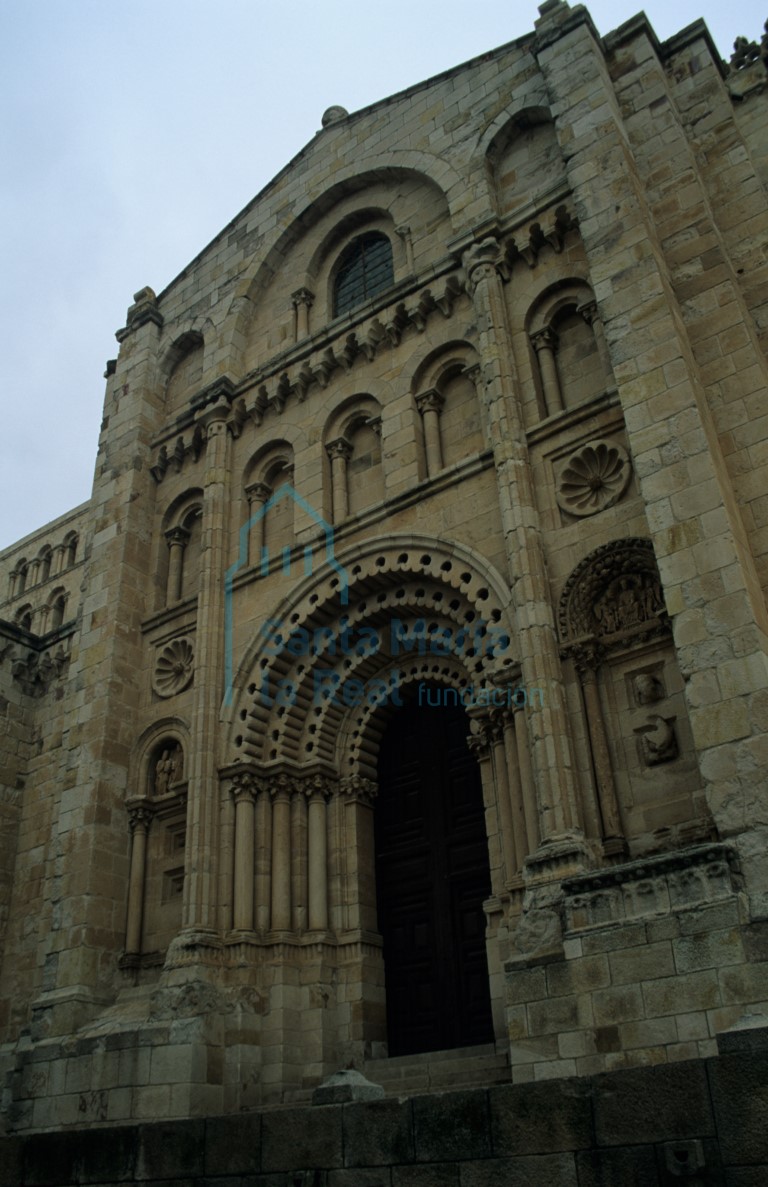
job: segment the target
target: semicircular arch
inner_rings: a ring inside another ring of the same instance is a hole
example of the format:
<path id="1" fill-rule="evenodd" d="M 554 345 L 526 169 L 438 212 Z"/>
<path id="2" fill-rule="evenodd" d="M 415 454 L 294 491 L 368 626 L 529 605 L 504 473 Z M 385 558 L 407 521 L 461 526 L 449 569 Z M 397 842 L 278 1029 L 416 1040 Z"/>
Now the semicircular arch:
<path id="1" fill-rule="evenodd" d="M 514 649 L 510 590 L 497 570 L 470 547 L 413 535 L 371 541 L 337 557 L 338 566 L 309 579 L 268 618 L 245 656 L 234 679 L 229 748 L 232 757 L 265 763 L 284 761 L 300 764 L 319 761 L 340 769 L 338 739 L 344 735 L 344 721 L 357 696 L 374 701 L 385 692 L 382 682 L 399 657 L 410 671 L 414 656 L 448 666 L 457 680 L 481 685 L 494 680 L 500 657 Z M 338 567 L 347 572 L 346 603 Z"/>

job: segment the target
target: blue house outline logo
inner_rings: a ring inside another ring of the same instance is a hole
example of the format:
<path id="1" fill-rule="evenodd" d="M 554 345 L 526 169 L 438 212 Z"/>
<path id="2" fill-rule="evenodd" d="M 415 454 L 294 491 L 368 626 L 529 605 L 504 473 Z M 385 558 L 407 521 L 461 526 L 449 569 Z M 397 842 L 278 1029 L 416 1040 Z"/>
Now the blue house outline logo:
<path id="1" fill-rule="evenodd" d="M 342 605 L 348 605 L 349 595 L 347 570 L 336 558 L 334 548 L 334 528 L 295 489 L 291 484 L 286 482 L 281 485 L 259 509 L 248 519 L 239 532 L 238 558 L 225 574 L 225 705 L 231 705 L 233 688 L 233 585 L 236 574 L 247 563 L 249 534 L 253 526 L 264 518 L 269 510 L 286 497 L 291 498 L 296 505 L 300 507 L 322 528 L 325 538 L 325 561 L 338 574 L 340 581 L 340 594 Z M 313 573 L 313 545 L 307 544 L 304 548 L 303 566 L 305 576 Z M 270 560 L 268 547 L 262 546 L 259 561 L 262 577 L 269 572 Z M 282 571 L 289 574 L 291 567 L 291 554 L 294 546 L 285 546 L 282 550 Z"/>

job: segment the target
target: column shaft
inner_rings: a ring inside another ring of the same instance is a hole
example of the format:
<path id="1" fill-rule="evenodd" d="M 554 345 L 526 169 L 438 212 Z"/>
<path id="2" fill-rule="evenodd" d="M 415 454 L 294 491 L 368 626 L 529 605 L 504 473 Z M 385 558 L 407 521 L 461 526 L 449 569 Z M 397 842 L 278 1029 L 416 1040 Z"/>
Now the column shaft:
<path id="1" fill-rule="evenodd" d="M 254 804 L 253 793 L 249 790 L 241 789 L 236 793 L 235 804 L 234 898 L 233 923 L 235 930 L 253 931 L 254 921 Z"/>
<path id="2" fill-rule="evenodd" d="M 206 441 L 196 648 L 192 714 L 192 741 L 187 814 L 187 871 L 184 882 L 183 929 L 214 932 L 217 926 L 217 885 L 218 881 L 220 805 L 215 791 L 219 783 L 217 767 L 219 711 L 224 685 L 224 581 L 229 504 L 229 433 L 227 427 L 229 404 L 223 397 L 216 405 L 205 410 Z"/>
<path id="3" fill-rule="evenodd" d="M 563 392 L 560 387 L 560 378 L 556 358 L 554 358 L 554 345 L 550 342 L 539 342 L 537 346 L 537 353 L 539 360 L 539 368 L 541 375 L 541 386 L 544 390 L 544 398 L 547 409 L 547 415 L 552 415 L 557 412 L 563 412 Z"/>
<path id="4" fill-rule="evenodd" d="M 326 930 L 328 926 L 327 855 L 327 808 L 324 794 L 315 792 L 310 798 L 308 808 L 308 873 L 309 895 L 309 930 Z"/>
<path id="5" fill-rule="evenodd" d="M 527 729 L 524 714 L 524 710 L 521 708 L 514 711 L 514 723 L 517 758 L 520 775 L 521 793 L 529 852 L 534 851 L 541 842 L 538 807 L 533 780 Z"/>
<path id="6" fill-rule="evenodd" d="M 291 855 L 290 848 L 291 826 L 291 802 L 290 792 L 280 791 L 273 798 L 272 815 L 271 930 L 291 930 Z"/>
<path id="7" fill-rule="evenodd" d="M 149 823 L 149 815 L 140 811 L 133 813 L 131 824 L 131 847 L 125 948 L 127 954 L 137 954 L 141 952 L 147 843 Z"/>
<path id="8" fill-rule="evenodd" d="M 524 861 L 530 850 L 524 808 L 517 742 L 514 722 L 511 716 L 506 716 L 504 720 L 504 747 L 508 776 L 512 831 L 514 843 L 515 863 L 514 873 L 518 874 L 522 869 Z"/>
<path id="9" fill-rule="evenodd" d="M 587 724 L 597 787 L 598 800 L 604 839 L 622 837 L 622 831 L 617 798 L 596 675 L 595 671 L 587 670 L 582 679 Z"/>

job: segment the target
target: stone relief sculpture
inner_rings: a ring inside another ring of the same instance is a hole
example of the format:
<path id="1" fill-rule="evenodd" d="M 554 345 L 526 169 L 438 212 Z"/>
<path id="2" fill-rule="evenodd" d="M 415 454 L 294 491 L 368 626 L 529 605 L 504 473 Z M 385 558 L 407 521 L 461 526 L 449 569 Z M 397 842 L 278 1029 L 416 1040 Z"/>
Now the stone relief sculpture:
<path id="1" fill-rule="evenodd" d="M 560 601 L 559 620 L 561 635 L 565 642 L 598 638 L 604 646 L 613 646 L 612 636 L 628 633 L 669 634 L 669 627 L 658 572 L 651 542 L 641 538 L 626 538 L 610 542 L 591 553 L 576 567 L 567 582 Z M 648 629 L 639 632 L 640 626 Z"/>
<path id="2" fill-rule="evenodd" d="M 614 505 L 626 491 L 631 475 L 631 465 L 626 450 L 618 443 L 607 441 L 595 441 L 587 444 L 572 454 L 560 475 L 556 495 L 557 502 L 561 509 L 574 516 L 584 517 L 596 514 Z"/>
<path id="3" fill-rule="evenodd" d="M 194 669 L 194 650 L 191 640 L 187 638 L 180 638 L 172 641 L 159 650 L 156 660 L 152 683 L 155 693 L 164 698 L 170 697 L 186 689 L 192 681 Z"/>
<path id="4" fill-rule="evenodd" d="M 166 794 L 183 779 L 183 752 L 181 747 L 178 743 L 163 749 L 155 765 L 153 779 L 153 791 L 155 796 L 161 796 Z"/>
<path id="5" fill-rule="evenodd" d="M 665 718 L 659 714 L 651 714 L 646 723 L 635 730 L 639 737 L 642 758 L 647 766 L 652 766 L 671 761 L 678 757 L 679 750 L 674 728 L 675 717 Z"/>
<path id="6" fill-rule="evenodd" d="M 640 673 L 633 676 L 632 689 L 636 704 L 640 706 L 655 703 L 665 698 L 665 690 L 661 680 L 656 676 L 650 673 Z"/>

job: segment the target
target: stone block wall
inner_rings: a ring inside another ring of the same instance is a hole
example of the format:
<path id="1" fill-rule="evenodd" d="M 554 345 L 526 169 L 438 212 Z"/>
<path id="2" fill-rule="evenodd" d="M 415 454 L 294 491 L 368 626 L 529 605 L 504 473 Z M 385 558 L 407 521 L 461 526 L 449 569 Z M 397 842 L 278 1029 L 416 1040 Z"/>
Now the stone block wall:
<path id="1" fill-rule="evenodd" d="M 763 1031 L 734 1035 L 719 1057 L 535 1085 L 504 1085 L 407 1098 L 272 1110 L 231 1116 L 0 1139 L 0 1181 L 12 1187 L 114 1187 L 125 1182 L 164 1187 L 506 1187 L 660 1187 L 681 1181 L 714 1187 L 761 1187 L 768 1175 L 768 1055 Z"/>

